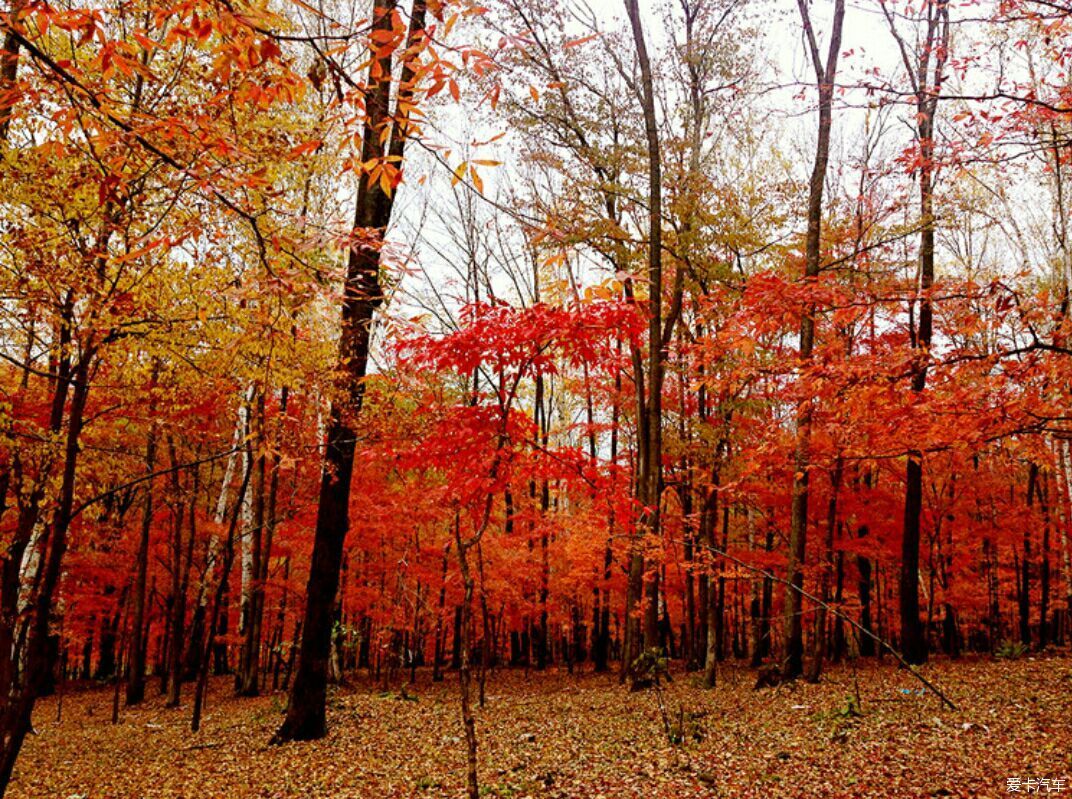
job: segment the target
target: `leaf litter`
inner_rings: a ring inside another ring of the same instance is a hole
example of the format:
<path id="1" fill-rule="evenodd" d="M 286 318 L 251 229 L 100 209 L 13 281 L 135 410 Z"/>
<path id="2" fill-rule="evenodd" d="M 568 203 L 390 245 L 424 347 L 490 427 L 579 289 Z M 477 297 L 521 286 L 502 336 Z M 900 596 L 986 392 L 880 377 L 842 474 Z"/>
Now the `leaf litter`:
<path id="1" fill-rule="evenodd" d="M 1008 778 L 1064 779 L 1065 790 L 1072 791 L 1072 720 L 1067 712 L 1072 658 L 1053 656 L 1033 659 L 937 661 L 921 668 L 959 707 L 943 711 L 933 694 L 918 694 L 913 676 L 885 662 L 833 666 L 817 686 L 801 682 L 753 691 L 753 672 L 731 664 L 720 669 L 718 688 L 703 691 L 696 676 L 678 671 L 662 688 L 662 711 L 656 691 L 630 693 L 611 675 L 499 671 L 489 674 L 486 708 L 477 711 L 481 790 L 488 797 L 579 799 L 690 797 L 986 797 L 1006 795 Z M 329 736 L 319 741 L 270 747 L 266 743 L 282 717 L 284 695 L 233 698 L 230 677 L 214 678 L 201 733 L 189 733 L 189 703 L 168 710 L 156 695 L 137 708 L 123 708 L 120 724 L 111 725 L 111 687 L 92 688 L 41 701 L 7 796 L 13 799 L 247 799 L 376 799 L 465 796 L 464 742 L 455 680 L 433 684 L 425 674 L 413 685 L 361 682 L 333 689 L 329 699 Z"/>

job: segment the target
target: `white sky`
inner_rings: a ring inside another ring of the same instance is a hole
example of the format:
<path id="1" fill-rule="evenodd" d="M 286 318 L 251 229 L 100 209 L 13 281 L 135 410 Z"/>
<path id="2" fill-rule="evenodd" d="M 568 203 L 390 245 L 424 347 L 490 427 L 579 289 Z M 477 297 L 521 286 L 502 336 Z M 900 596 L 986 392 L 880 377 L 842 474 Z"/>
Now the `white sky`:
<path id="1" fill-rule="evenodd" d="M 805 182 L 811 167 L 815 136 L 814 77 L 810 60 L 806 57 L 799 11 L 794 0 L 745 0 L 740 13 L 747 14 L 760 33 L 759 56 L 766 61 L 761 82 L 770 86 L 759 99 L 772 144 L 789 156 L 789 163 L 801 190 L 801 213 L 790 223 L 802 229 Z M 880 80 L 867 72 L 875 68 L 888 79 L 901 81 L 904 67 L 878 0 L 856 0 L 847 5 L 838 75 L 839 85 L 859 86 Z M 485 139 L 510 128 L 504 117 L 469 111 L 464 97 L 461 105 L 437 111 L 437 137 L 454 139 L 458 146 L 471 139 Z M 859 88 L 842 95 L 835 116 L 831 167 L 856 153 L 867 104 L 875 99 Z M 451 294 L 451 270 L 443 263 L 453 246 L 441 224 L 427 223 L 423 232 L 436 246 L 421 246 L 414 254 L 427 271 L 427 276 L 408 279 L 405 285 L 415 291 L 426 290 L 429 283 L 442 293 Z M 403 191 L 399 199 L 398 228 L 411 232 L 427 201 L 440 210 L 452 203 L 444 171 L 429 163 L 413 165 L 432 177 L 420 191 Z M 654 61 L 670 40 L 663 20 L 668 7 L 677 19 L 681 18 L 675 0 L 640 0 L 647 20 L 646 34 Z M 503 160 L 503 168 L 481 170 L 487 195 L 494 196 L 497 183 L 509 175 L 517 156 L 509 135 L 496 146 L 482 149 L 475 157 Z M 623 0 L 585 0 L 607 31 L 626 27 Z M 833 0 L 814 0 L 809 6 L 824 58 Z M 901 109 L 902 120 L 891 125 L 887 154 L 893 154 L 912 139 L 907 109 Z M 954 55 L 964 55 L 963 49 L 979 45 L 968 42 L 968 36 L 979 37 L 983 26 L 974 25 L 967 31 L 954 25 Z M 955 23 L 959 15 L 982 19 L 989 12 L 978 5 L 953 5 L 951 16 Z M 418 310 L 404 295 L 397 297 L 393 311 L 403 316 Z M 897 25 L 908 42 L 914 41 L 913 27 L 902 19 Z M 462 159 L 461 145 L 452 154 L 452 164 Z M 892 9 L 906 8 L 900 0 L 890 0 Z M 952 103 L 943 104 L 943 113 L 952 113 Z M 488 215 L 496 213 L 491 207 L 483 208 Z"/>

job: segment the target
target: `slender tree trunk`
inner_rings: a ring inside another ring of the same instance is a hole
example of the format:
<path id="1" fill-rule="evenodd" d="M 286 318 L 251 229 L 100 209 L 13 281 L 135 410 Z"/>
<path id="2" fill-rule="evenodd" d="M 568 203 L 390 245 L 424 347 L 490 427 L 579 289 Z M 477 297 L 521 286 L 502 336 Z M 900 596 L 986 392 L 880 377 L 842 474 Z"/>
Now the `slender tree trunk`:
<path id="1" fill-rule="evenodd" d="M 126 655 L 126 650 L 129 643 L 129 631 L 130 617 L 129 608 L 130 594 L 125 586 L 122 599 L 118 608 L 116 617 L 122 616 L 122 625 L 118 645 L 117 664 L 122 664 Z M 122 668 L 116 667 L 113 677 L 113 690 L 111 724 L 118 724 L 120 716 L 120 701 Z"/>
<path id="2" fill-rule="evenodd" d="M 0 143 L 5 143 L 8 137 L 11 115 L 18 96 L 15 90 L 20 50 L 19 40 L 9 31 L 5 35 L 0 52 Z M 26 0 L 12 0 L 6 15 L 10 24 L 17 24 L 19 16 L 26 5 Z"/>
<path id="3" fill-rule="evenodd" d="M 810 456 L 809 451 L 814 399 L 805 396 L 798 404 L 796 439 L 790 520 L 790 535 L 784 608 L 785 654 L 782 679 L 795 679 L 803 673 L 802 591 L 808 518 Z M 825 65 L 822 61 L 806 0 L 797 0 L 815 74 L 819 95 L 818 136 L 812 172 L 809 184 L 804 278 L 807 285 L 814 285 L 820 273 L 823 197 L 830 147 L 834 87 L 845 11 L 844 0 L 836 0 L 830 32 L 830 39 Z M 817 305 L 809 300 L 804 309 L 799 333 L 799 356 L 802 367 L 806 368 L 813 356 Z"/>
<path id="4" fill-rule="evenodd" d="M 927 29 L 918 51 L 918 63 L 912 63 L 904 42 L 898 34 L 890 11 L 883 7 L 900 47 L 916 96 L 916 120 L 919 151 L 919 194 L 921 215 L 918 295 L 919 321 L 912 331 L 912 343 L 918 354 L 913 367 L 910 390 L 918 395 L 925 389 L 933 328 L 933 312 L 930 293 L 934 280 L 935 236 L 936 225 L 933 208 L 934 174 L 934 135 L 935 117 L 949 41 L 949 15 L 948 0 L 939 0 L 927 6 Z M 927 639 L 920 619 L 919 596 L 919 550 L 921 534 L 923 458 L 922 451 L 910 451 L 907 456 L 902 548 L 899 587 L 899 601 L 902 654 L 910 664 L 924 663 L 927 657 Z"/>
<path id="5" fill-rule="evenodd" d="M 144 699 L 146 662 L 146 641 L 143 636 L 147 612 L 146 593 L 150 536 L 153 516 L 153 480 L 151 476 L 144 484 L 145 495 L 136 560 L 133 590 L 133 608 L 125 700 L 127 705 L 136 705 Z M 152 475 L 155 466 L 156 442 L 156 432 L 154 424 L 148 432 L 145 455 L 146 474 Z M 155 405 L 152 400 L 152 392 L 159 372 L 159 362 L 154 362 L 150 386 L 149 415 L 154 415 Z"/>
<path id="6" fill-rule="evenodd" d="M 717 683 L 718 643 L 721 625 L 716 578 L 712 569 L 705 576 L 707 607 L 706 618 L 704 687 L 713 689 Z M 711 555 L 715 540 L 714 527 L 716 523 L 718 507 L 718 491 L 720 483 L 720 473 L 717 461 L 711 472 L 712 483 L 708 491 L 700 522 L 701 526 L 700 535 L 702 544 L 706 546 L 706 551 Z"/>
<path id="7" fill-rule="evenodd" d="M 1032 560 L 1031 531 L 1031 523 L 1024 526 L 1022 544 L 1022 557 L 1020 561 L 1018 584 L 1018 603 L 1020 636 L 1022 644 L 1026 647 L 1031 647 L 1032 641 L 1030 622 L 1031 564 Z M 1029 513 L 1033 507 L 1039 473 L 1038 465 L 1032 461 L 1029 467 L 1026 502 Z"/>
<path id="8" fill-rule="evenodd" d="M 351 247 L 341 312 L 341 331 L 337 361 L 340 373 L 337 398 L 331 405 L 306 600 L 300 657 L 285 720 L 273 738 L 274 742 L 320 738 L 326 733 L 326 689 L 333 614 L 342 560 L 344 539 L 349 526 L 349 498 L 357 436 L 357 422 L 364 391 L 373 316 L 383 297 L 380 281 L 381 241 L 394 203 L 364 170 L 359 181 L 354 228 L 365 231 L 366 239 L 354 243 Z M 424 36 L 425 0 L 413 0 L 394 115 L 390 111 L 392 54 L 374 53 L 369 68 L 370 91 L 365 96 L 367 118 L 362 143 L 362 163 L 376 163 L 386 157 L 402 163 L 419 53 Z M 392 30 L 396 0 L 376 0 L 373 13 L 374 35 Z"/>
<path id="9" fill-rule="evenodd" d="M 208 631 L 206 636 L 197 680 L 191 726 L 192 732 L 197 732 L 200 728 L 201 719 L 207 687 L 211 655 L 222 614 L 226 610 L 224 602 L 235 554 L 235 540 L 242 507 L 251 476 L 251 464 L 247 464 L 243 477 L 231 514 L 216 586 L 209 615 Z"/>
<path id="10" fill-rule="evenodd" d="M 97 680 L 110 680 L 116 673 L 118 668 L 117 653 L 117 645 L 119 638 L 121 619 L 127 600 L 128 591 L 124 585 L 123 591 L 119 594 L 115 612 L 106 614 L 102 616 L 99 640 L 99 657 L 94 675 Z"/>
<path id="11" fill-rule="evenodd" d="M 445 643 L 444 636 L 444 616 L 446 593 L 446 582 L 450 544 L 444 546 L 442 565 L 442 577 L 437 609 L 433 658 L 433 681 L 438 682 L 443 679 L 442 670 Z"/>
<path id="12" fill-rule="evenodd" d="M 690 522 L 685 529 L 684 559 L 685 581 L 683 602 L 684 608 L 682 654 L 687 670 L 693 670 L 697 663 L 696 640 L 696 610 L 694 570 L 695 566 L 693 539 L 695 535 L 694 527 Z M 691 486 L 684 488 L 683 505 L 683 518 L 688 519 L 692 516 L 691 497 Z M 684 501 L 687 495 L 688 500 Z"/>
<path id="13" fill-rule="evenodd" d="M 250 581 L 246 608 L 243 640 L 236 680 L 236 693 L 240 696 L 256 696 L 259 692 L 258 680 L 264 605 L 264 587 L 267 564 L 264 549 L 266 522 L 266 487 L 267 472 L 265 430 L 266 387 L 260 385 L 255 392 L 255 398 L 249 410 L 251 445 L 250 457 L 254 468 L 252 480 L 252 529 L 246 532 L 250 549 Z"/>
<path id="14" fill-rule="evenodd" d="M 841 614 L 835 617 L 832 644 L 832 661 L 838 663 L 845 657 L 847 645 L 845 626 L 845 620 Z M 836 555 L 836 568 L 834 606 L 841 610 L 843 601 L 845 571 L 844 566 L 844 551 L 839 551 Z M 838 537 L 843 538 L 843 528 L 839 522 Z"/>
<path id="15" fill-rule="evenodd" d="M 758 615 L 752 653 L 751 664 L 753 668 L 761 666 L 766 658 L 770 656 L 771 648 L 771 607 L 773 599 L 773 581 L 770 576 L 765 576 L 762 581 L 762 586 L 758 606 Z M 766 531 L 764 545 L 764 551 L 769 553 L 773 547 L 773 531 L 769 519 L 766 524 Z"/>
<path id="16" fill-rule="evenodd" d="M 608 514 L 607 536 L 604 547 L 604 561 L 600 613 L 598 627 L 598 641 L 593 653 L 594 667 L 597 672 L 607 671 L 610 657 L 611 634 L 610 629 L 610 583 L 613 560 L 612 542 L 616 527 L 615 515 L 612 509 Z M 615 390 L 611 413 L 610 447 L 609 458 L 611 465 L 616 467 L 618 463 L 618 453 L 620 410 L 619 397 L 621 393 L 622 383 L 622 369 L 616 368 L 614 386 Z M 619 357 L 622 351 L 622 345 L 620 337 L 616 342 L 616 350 Z"/>
<path id="17" fill-rule="evenodd" d="M 872 567 L 871 560 L 863 555 L 858 555 L 856 561 L 858 576 L 858 591 L 861 608 L 860 613 L 860 624 L 864 631 L 873 633 L 872 612 Z M 861 656 L 873 656 L 875 652 L 874 638 L 866 634 L 859 639 L 859 648 Z M 868 525 L 863 525 L 858 529 L 857 538 L 862 539 L 867 537 L 869 533 Z"/>
<path id="18" fill-rule="evenodd" d="M 41 545 L 42 556 L 41 569 L 32 603 L 25 645 L 25 666 L 23 679 L 12 694 L 5 695 L 0 713 L 0 797 L 5 793 L 22 743 L 30 728 L 34 704 L 52 673 L 49 653 L 53 639 L 50 633 L 53 603 L 68 542 L 68 535 L 74 512 L 74 494 L 80 439 L 89 392 L 90 375 L 97 358 L 95 348 L 86 345 L 78 363 L 71 372 L 73 388 L 64 437 L 63 462 L 56 508 Z"/>
<path id="19" fill-rule="evenodd" d="M 714 647 L 716 660 L 720 662 L 725 659 L 726 595 L 725 559 L 720 557 L 718 561 L 718 572 L 714 619 Z M 725 504 L 722 508 L 722 536 L 720 544 L 720 550 L 726 553 L 728 546 L 728 534 L 730 510 Z"/>
<path id="20" fill-rule="evenodd" d="M 644 510 L 640 533 L 649 536 L 653 544 L 659 541 L 662 479 L 662 428 L 661 397 L 664 367 L 667 350 L 662 321 L 662 244 L 661 240 L 662 200 L 661 153 L 652 73 L 638 0 L 624 0 L 640 69 L 639 94 L 645 124 L 648 164 L 648 265 L 649 376 L 646 414 L 644 458 L 639 470 L 639 498 Z M 638 574 L 643 582 L 646 601 L 643 619 L 643 649 L 657 649 L 659 645 L 659 584 L 657 570 L 651 570 L 650 579 L 644 582 L 644 556 L 637 550 L 630 565 L 630 574 L 634 603 L 641 599 L 636 594 Z M 626 613 L 631 613 L 634 605 L 628 605 Z"/>
<path id="21" fill-rule="evenodd" d="M 176 595 L 173 619 L 173 630 L 172 634 L 173 644 L 169 664 L 169 690 L 167 706 L 176 708 L 180 703 L 183 674 L 183 663 L 186 610 L 189 578 L 197 532 L 196 515 L 196 507 L 199 490 L 199 470 L 194 467 L 191 480 L 192 484 L 189 510 L 188 533 L 185 554 L 180 551 L 181 571 L 176 587 Z M 181 543 L 181 532 L 179 538 Z"/>
<path id="22" fill-rule="evenodd" d="M 1069 548 L 1067 531 L 1072 528 L 1072 480 L 1070 480 L 1070 460 L 1066 458 L 1066 445 L 1072 449 L 1072 445 L 1058 439 L 1055 443 L 1058 456 L 1059 482 L 1064 524 L 1058 524 L 1061 562 L 1061 570 L 1065 585 L 1065 607 L 1061 635 L 1072 631 L 1064 628 L 1072 627 L 1072 555 Z"/>
<path id="23" fill-rule="evenodd" d="M 478 575 L 480 582 L 479 591 L 482 621 L 481 658 L 479 674 L 478 697 L 479 708 L 484 708 L 486 695 L 486 680 L 491 658 L 491 627 L 486 588 L 482 547 L 478 542 L 477 547 Z"/>
<path id="24" fill-rule="evenodd" d="M 1051 567 L 1050 557 L 1051 531 L 1051 514 L 1048 488 L 1049 484 L 1048 473 L 1043 473 L 1037 485 L 1037 494 L 1043 517 L 1043 531 L 1040 570 L 1040 607 L 1039 646 L 1043 650 L 1051 640 L 1049 618 Z"/>
<path id="25" fill-rule="evenodd" d="M 468 799 L 479 799 L 480 795 L 477 770 L 477 741 L 475 729 L 475 718 L 472 710 L 471 687 L 470 652 L 471 611 L 474 582 L 470 571 L 467 548 L 463 543 L 460 536 L 460 528 L 455 525 L 455 542 L 463 586 L 463 599 L 461 607 L 459 681 L 461 693 L 461 705 L 466 747 L 467 779 L 467 791 Z"/>
<path id="26" fill-rule="evenodd" d="M 829 603 L 831 578 L 834 567 L 834 538 L 837 522 L 838 495 L 842 477 L 843 462 L 840 456 L 836 460 L 831 479 L 831 492 L 828 503 L 822 567 L 823 571 L 820 579 L 819 596 L 820 602 L 816 610 L 816 616 L 811 657 L 806 676 L 807 681 L 814 683 L 819 682 L 826 645 L 826 627 L 827 618 L 826 607 Z"/>

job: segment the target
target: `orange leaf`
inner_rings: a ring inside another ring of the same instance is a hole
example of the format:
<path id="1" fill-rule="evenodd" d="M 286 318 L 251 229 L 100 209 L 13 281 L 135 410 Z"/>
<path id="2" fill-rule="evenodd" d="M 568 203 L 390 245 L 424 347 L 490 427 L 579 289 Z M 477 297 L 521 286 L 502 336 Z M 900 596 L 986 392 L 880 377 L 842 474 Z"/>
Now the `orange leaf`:
<path id="1" fill-rule="evenodd" d="M 568 49 L 582 45 L 598 37 L 598 34 L 591 34 L 591 35 L 568 41 L 563 45 L 563 49 Z"/>

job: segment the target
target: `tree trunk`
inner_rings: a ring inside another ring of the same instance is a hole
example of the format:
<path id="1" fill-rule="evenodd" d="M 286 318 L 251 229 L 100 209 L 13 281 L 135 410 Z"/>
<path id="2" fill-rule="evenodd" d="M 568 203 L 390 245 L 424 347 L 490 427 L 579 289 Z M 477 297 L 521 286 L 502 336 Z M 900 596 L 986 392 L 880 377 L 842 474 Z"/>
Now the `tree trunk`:
<path id="1" fill-rule="evenodd" d="M 14 689 L 2 697 L 3 705 L 0 709 L 0 797 L 5 793 L 22 743 L 30 728 L 34 704 L 52 673 L 50 653 L 56 641 L 50 632 L 53 599 L 60 579 L 62 563 L 67 548 L 69 528 L 74 517 L 74 492 L 81 433 L 89 390 L 91 367 L 95 362 L 96 352 L 92 346 L 86 346 L 79 361 L 70 374 L 73 389 L 68 411 L 57 505 L 41 546 L 42 557 L 41 570 L 32 603 L 25 644 L 25 666 L 21 683 L 10 687 Z M 4 654 L 5 659 L 18 657 L 17 651 L 11 655 Z M 58 410 L 62 420 L 62 404 Z"/>
<path id="2" fill-rule="evenodd" d="M 220 627 L 221 614 L 226 611 L 225 601 L 229 579 L 235 555 L 235 537 L 252 470 L 248 466 L 243 471 L 243 478 L 232 510 L 221 563 L 209 617 L 208 632 L 206 636 L 195 691 L 194 705 L 191 723 L 191 731 L 196 732 L 200 729 L 201 718 L 207 686 L 210 663 L 210 655 L 213 649 L 217 632 Z"/>
<path id="3" fill-rule="evenodd" d="M 935 117 L 949 41 L 949 15 L 948 0 L 939 0 L 929 7 L 927 31 L 918 48 L 918 63 L 912 63 L 908 49 L 898 33 L 890 11 L 883 6 L 892 31 L 900 46 L 906 69 L 912 81 L 916 99 L 916 130 L 919 148 L 920 243 L 918 296 L 919 314 L 918 324 L 911 332 L 913 346 L 918 352 L 913 367 L 910 390 L 917 395 L 925 389 L 933 328 L 933 312 L 930 294 L 934 279 L 935 219 L 933 209 L 934 151 L 934 133 Z M 920 619 L 919 604 L 919 550 L 921 534 L 923 455 L 922 451 L 910 451 L 907 458 L 899 598 L 902 655 L 911 664 L 924 663 L 927 657 L 927 639 Z"/>
<path id="4" fill-rule="evenodd" d="M 704 688 L 714 688 L 717 680 L 718 649 L 717 644 L 721 627 L 719 618 L 718 595 L 713 569 L 708 569 L 704 579 L 706 586 L 706 619 Z M 718 506 L 718 490 L 720 482 L 720 474 L 717 461 L 711 476 L 712 483 L 708 491 L 700 521 L 700 539 L 705 546 L 713 566 L 716 556 L 720 565 L 722 559 L 713 551 L 715 542 L 714 535 Z"/>
<path id="5" fill-rule="evenodd" d="M 468 799 L 479 799 L 480 794 L 479 790 L 477 770 L 477 742 L 471 698 L 470 643 L 471 619 L 471 610 L 474 582 L 470 571 L 467 548 L 461 540 L 459 526 L 455 525 L 455 543 L 464 590 L 460 618 L 460 648 L 459 681 L 461 693 L 461 706 L 466 745 L 467 781 Z"/>
<path id="6" fill-rule="evenodd" d="M 186 612 L 189 577 L 197 531 L 196 518 L 196 507 L 199 490 L 199 471 L 195 466 L 192 476 L 192 487 L 190 499 L 187 546 L 184 554 L 181 547 L 181 529 L 176 531 L 177 538 L 180 544 L 179 553 L 180 563 L 176 565 L 180 570 L 179 578 L 175 585 L 176 592 L 172 623 L 172 637 L 173 643 L 169 663 L 169 690 L 167 707 L 177 707 L 180 701 L 184 667 L 183 662 Z"/>
<path id="7" fill-rule="evenodd" d="M 758 615 L 751 662 L 753 668 L 760 667 L 765 659 L 770 656 L 771 648 L 771 607 L 773 599 L 773 581 L 770 576 L 765 576 L 762 581 L 762 586 L 758 609 Z M 769 553 L 773 547 L 773 530 L 768 518 L 764 546 L 764 551 Z"/>
<path id="8" fill-rule="evenodd" d="M 0 51 L 0 142 L 6 142 L 8 137 L 11 116 L 16 100 L 15 84 L 17 76 L 20 48 L 19 40 L 9 31 L 5 36 Z M 26 5 L 26 0 L 12 0 L 7 14 L 12 23 L 17 23 L 21 12 Z"/>
<path id="9" fill-rule="evenodd" d="M 661 239 L 662 201 L 661 155 L 652 72 L 645 39 L 642 20 L 637 0 L 624 0 L 640 69 L 639 93 L 645 125 L 648 165 L 648 319 L 649 323 L 648 362 L 649 375 L 645 425 L 639 429 L 646 440 L 638 450 L 643 453 L 638 482 L 639 496 L 643 516 L 638 531 L 639 537 L 650 536 L 652 542 L 659 542 L 662 477 L 662 435 L 661 396 L 668 341 L 664 337 L 662 314 L 662 243 Z M 643 618 L 643 649 L 657 649 L 659 645 L 659 585 L 657 570 L 653 570 L 648 581 L 644 582 L 644 556 L 639 550 L 634 553 L 630 568 L 632 590 L 630 594 L 635 603 L 639 601 L 637 579 L 639 575 L 646 601 Z M 627 615 L 631 613 L 636 604 L 627 606 Z"/>
<path id="10" fill-rule="evenodd" d="M 817 607 L 811 657 L 806 676 L 808 682 L 817 683 L 820 677 L 826 645 L 826 626 L 827 616 L 826 607 L 829 603 L 831 578 L 834 567 L 834 539 L 837 522 L 838 497 L 842 476 L 843 462 L 840 456 L 836 460 L 831 479 L 831 492 L 827 508 L 826 531 L 819 591 L 820 602 Z"/>
<path id="11" fill-rule="evenodd" d="M 1049 620 L 1051 569 L 1050 556 L 1051 534 L 1051 514 L 1050 510 L 1048 473 L 1042 475 L 1037 486 L 1037 494 L 1043 517 L 1043 531 L 1040 570 L 1040 612 L 1039 635 L 1039 648 L 1044 649 L 1051 639 Z"/>
<path id="12" fill-rule="evenodd" d="M 1032 557 L 1031 548 L 1031 523 L 1024 526 L 1022 542 L 1022 557 L 1019 564 L 1018 595 L 1019 626 L 1021 643 L 1026 647 L 1030 647 L 1032 643 L 1030 624 L 1030 599 L 1031 587 L 1030 570 Z M 1026 501 L 1029 514 L 1033 507 L 1039 473 L 1038 465 L 1032 461 L 1029 467 Z"/>
<path id="13" fill-rule="evenodd" d="M 725 570 L 726 566 L 725 559 L 720 557 L 718 561 L 718 568 L 717 589 L 714 608 L 714 647 L 716 660 L 720 662 L 725 659 L 725 638 L 726 604 L 725 600 L 726 588 Z M 722 511 L 722 536 L 720 546 L 721 552 L 726 552 L 728 547 L 729 507 L 723 506 Z"/>
<path id="14" fill-rule="evenodd" d="M 357 436 L 356 426 L 363 396 L 373 315 L 383 298 L 380 283 L 380 256 L 383 236 L 394 202 L 364 170 L 359 181 L 354 229 L 365 231 L 365 238 L 351 245 L 341 312 L 341 331 L 337 361 L 339 369 L 338 396 L 331 404 L 306 600 L 299 664 L 292 688 L 286 718 L 272 740 L 277 743 L 318 738 L 326 734 L 326 689 L 332 618 L 342 562 L 344 539 L 349 526 L 349 498 Z M 370 91 L 366 94 L 366 119 L 362 147 L 362 163 L 376 163 L 386 157 L 402 162 L 419 52 L 422 44 L 426 8 L 424 0 L 414 0 L 394 113 L 390 113 L 392 58 L 390 52 L 374 53 L 369 68 Z M 374 34 L 391 32 L 396 0 L 375 0 L 373 19 Z M 389 132 L 390 145 L 384 145 Z"/>
<path id="15" fill-rule="evenodd" d="M 802 614 L 803 565 L 805 560 L 809 493 L 809 448 L 814 400 L 809 396 L 799 402 L 797 410 L 797 424 L 790 520 L 790 535 L 784 608 L 785 654 L 782 673 L 783 679 L 795 679 L 803 673 L 803 637 Z M 809 184 L 804 279 L 810 285 L 816 282 L 820 272 L 823 196 L 830 146 L 834 87 L 845 9 L 843 0 L 836 0 L 825 66 L 822 60 L 805 0 L 797 0 L 815 74 L 819 95 L 818 136 L 812 172 Z M 809 300 L 804 309 L 799 332 L 799 355 L 802 366 L 806 367 L 811 360 L 814 347 L 816 305 Z"/>
<path id="16" fill-rule="evenodd" d="M 442 681 L 442 665 L 444 657 L 445 636 L 443 623 L 446 597 L 446 581 L 448 566 L 448 558 L 450 547 L 450 542 L 444 546 L 442 565 L 442 578 L 437 607 L 434 648 L 433 655 L 433 673 L 432 678 L 434 682 Z"/>
<path id="17" fill-rule="evenodd" d="M 145 496 L 136 561 L 133 591 L 133 613 L 125 700 L 127 705 L 135 705 L 143 701 L 145 689 L 146 649 L 147 643 L 143 637 L 146 618 L 146 590 L 150 537 L 153 513 L 153 480 L 151 476 L 145 483 Z M 151 426 L 147 437 L 145 457 L 146 474 L 151 475 L 155 467 L 156 433 L 155 426 Z M 153 415 L 155 408 L 152 389 L 158 375 L 159 362 L 154 362 L 150 386 L 149 415 Z"/>
<path id="18" fill-rule="evenodd" d="M 865 632 L 873 634 L 872 613 L 872 567 L 870 559 L 863 555 L 858 555 L 856 561 L 858 576 L 858 591 L 861 608 L 860 613 L 860 626 Z M 875 652 L 875 642 L 871 635 L 866 634 L 858 637 L 859 651 L 861 656 L 873 656 Z M 861 539 L 868 537 L 869 528 L 864 525 L 859 528 L 857 537 Z"/>
<path id="19" fill-rule="evenodd" d="M 267 565 L 264 549 L 266 522 L 266 478 L 265 403 L 266 386 L 259 386 L 255 391 L 255 398 L 249 410 L 251 444 L 249 453 L 254 469 L 252 480 L 252 529 L 247 531 L 250 549 L 250 581 L 244 621 L 243 638 L 236 681 L 236 694 L 240 696 L 256 696 L 259 692 L 258 678 L 260 663 L 260 652 L 264 605 L 264 586 Z"/>

